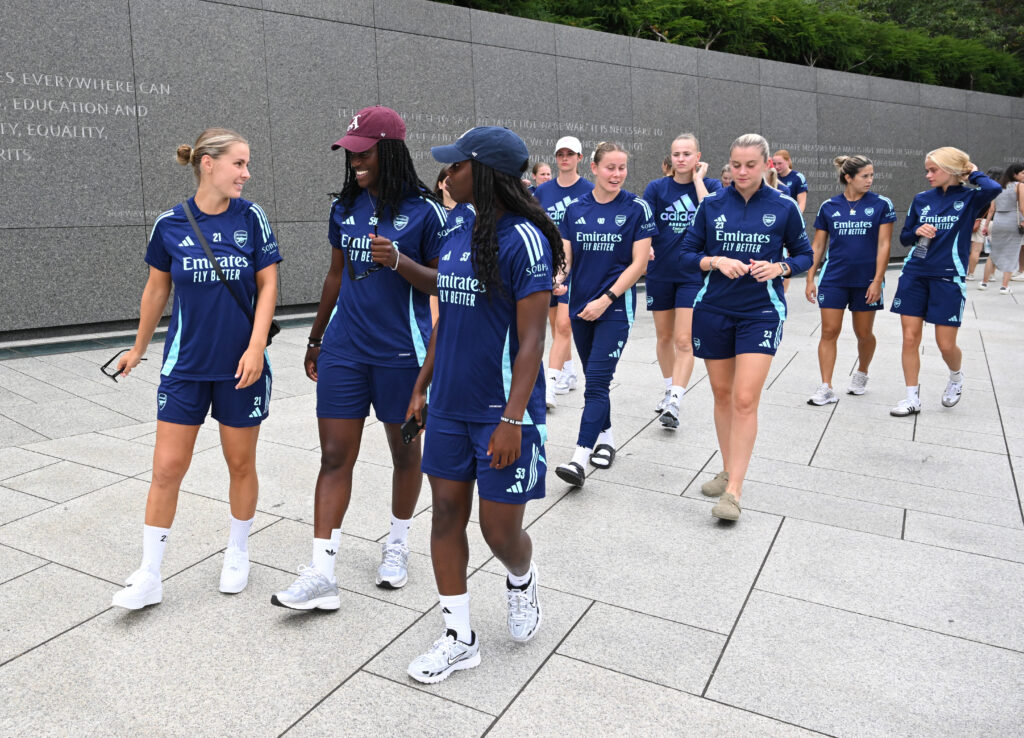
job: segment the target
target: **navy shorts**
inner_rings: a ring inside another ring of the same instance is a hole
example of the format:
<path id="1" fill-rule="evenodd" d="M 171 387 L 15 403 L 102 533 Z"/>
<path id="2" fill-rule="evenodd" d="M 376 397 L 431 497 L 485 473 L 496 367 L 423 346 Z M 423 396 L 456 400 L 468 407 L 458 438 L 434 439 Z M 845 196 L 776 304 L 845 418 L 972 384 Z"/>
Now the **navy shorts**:
<path id="1" fill-rule="evenodd" d="M 694 309 L 692 328 L 692 339 L 695 357 L 707 360 L 730 359 L 740 354 L 759 353 L 774 356 L 781 341 L 783 332 L 783 321 L 745 318 L 738 318 L 698 307 Z"/>
<path id="2" fill-rule="evenodd" d="M 367 417 L 372 402 L 377 419 L 384 423 L 399 424 L 404 422 L 414 385 L 419 373 L 419 368 L 391 367 L 380 366 L 351 361 L 321 352 L 317 362 L 317 417 L 331 419 L 362 419 Z"/>
<path id="3" fill-rule="evenodd" d="M 867 303 L 865 297 L 867 287 L 851 287 L 828 284 L 818 284 L 818 303 L 820 308 L 845 310 L 848 306 L 851 312 L 860 312 L 881 310 L 884 306 L 881 297 L 877 302 Z M 884 281 L 882 287 L 884 291 Z"/>
<path id="4" fill-rule="evenodd" d="M 269 364 L 265 363 L 263 375 L 250 386 L 236 390 L 237 379 L 211 381 L 205 380 L 188 380 L 167 376 L 161 377 L 157 395 L 157 420 L 184 425 L 202 425 L 212 408 L 212 417 L 224 426 L 240 428 L 257 426 L 268 417 L 271 392 L 272 378 Z"/>
<path id="5" fill-rule="evenodd" d="M 921 277 L 901 274 L 890 311 L 898 314 L 923 318 L 926 322 L 938 325 L 961 327 L 966 298 L 966 285 L 962 277 Z"/>
<path id="6" fill-rule="evenodd" d="M 563 304 L 568 305 L 568 290 L 566 293 L 559 296 L 552 294 L 550 300 L 549 307 L 552 308 L 556 307 L 559 304 Z"/>
<path id="7" fill-rule="evenodd" d="M 697 294 L 701 288 L 701 284 L 689 284 L 677 282 L 654 280 L 646 279 L 647 307 L 648 311 L 659 311 L 672 310 L 678 308 L 692 308 Z"/>
<path id="8" fill-rule="evenodd" d="M 429 475 L 455 481 L 477 481 L 477 490 L 480 497 L 491 501 L 513 504 L 525 504 L 528 500 L 544 498 L 547 467 L 544 446 L 547 434 L 545 425 L 523 425 L 521 455 L 515 465 L 500 469 L 490 468 L 491 457 L 487 455 L 488 444 L 496 427 L 495 423 L 473 423 L 432 416 L 427 420 L 422 459 L 422 471 Z"/>

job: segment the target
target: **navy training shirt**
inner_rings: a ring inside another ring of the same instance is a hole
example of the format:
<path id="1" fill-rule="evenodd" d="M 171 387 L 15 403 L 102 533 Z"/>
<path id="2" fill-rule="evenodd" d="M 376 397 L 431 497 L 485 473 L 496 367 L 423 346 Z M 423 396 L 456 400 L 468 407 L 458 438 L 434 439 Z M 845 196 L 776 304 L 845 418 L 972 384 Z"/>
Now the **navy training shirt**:
<path id="1" fill-rule="evenodd" d="M 847 287 L 867 287 L 874 278 L 877 264 L 879 230 L 881 225 L 896 222 L 897 218 L 892 201 L 869 190 L 859 201 L 849 202 L 842 193 L 821 204 L 814 223 L 814 228 L 825 231 L 828 235 L 826 251 L 816 278 L 816 283 Z"/>
<path id="2" fill-rule="evenodd" d="M 683 272 L 678 268 L 678 251 L 687 228 L 692 222 L 699 203 L 694 183 L 679 184 L 671 175 L 651 181 L 645 188 L 643 198 L 654 210 L 659 232 L 652 238 L 655 257 L 647 266 L 647 278 L 651 279 L 698 285 L 702 280 L 699 273 Z M 709 194 L 722 189 L 721 181 L 706 177 L 703 181 Z"/>

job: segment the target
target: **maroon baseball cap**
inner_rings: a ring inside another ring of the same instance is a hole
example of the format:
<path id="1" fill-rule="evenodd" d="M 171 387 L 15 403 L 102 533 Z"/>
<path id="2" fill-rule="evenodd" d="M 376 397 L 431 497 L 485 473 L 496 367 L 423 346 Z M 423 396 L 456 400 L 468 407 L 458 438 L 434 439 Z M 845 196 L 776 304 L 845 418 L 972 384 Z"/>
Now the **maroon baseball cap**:
<path id="1" fill-rule="evenodd" d="M 406 127 L 404 122 L 397 112 L 389 108 L 378 105 L 362 109 L 353 116 L 348 125 L 346 134 L 331 146 L 332 151 L 343 148 L 351 152 L 360 153 L 370 149 L 377 141 L 385 139 L 405 140 Z"/>

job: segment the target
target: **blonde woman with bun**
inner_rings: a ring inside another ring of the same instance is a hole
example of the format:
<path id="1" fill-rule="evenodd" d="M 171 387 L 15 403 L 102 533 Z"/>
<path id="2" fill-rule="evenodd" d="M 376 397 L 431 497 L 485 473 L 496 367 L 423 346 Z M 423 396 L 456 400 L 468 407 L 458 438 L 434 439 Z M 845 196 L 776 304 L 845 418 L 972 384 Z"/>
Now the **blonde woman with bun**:
<path id="1" fill-rule="evenodd" d="M 919 393 L 920 351 L 924 322 L 935 324 L 935 341 L 951 374 L 940 401 L 944 407 L 953 407 L 959 402 L 963 387 L 962 354 L 956 342 L 966 300 L 966 277 L 973 223 L 1003 189 L 999 184 L 980 171 L 965 152 L 953 147 L 942 147 L 928 153 L 925 159 L 925 176 L 932 188 L 916 195 L 910 207 L 900 238 L 902 244 L 912 248 L 904 262 L 891 311 L 901 315 L 902 336 L 902 362 L 907 395 L 890 410 L 892 416 L 907 416 L 920 412 L 922 406 Z"/>
<path id="2" fill-rule="evenodd" d="M 265 352 L 277 295 L 277 264 L 283 259 L 265 213 L 259 206 L 240 197 L 249 174 L 250 151 L 247 141 L 235 131 L 213 127 L 202 132 L 193 146 L 178 147 L 177 162 L 191 167 L 198 183 L 196 195 L 158 216 L 153 227 L 145 257 L 150 272 L 141 300 L 139 326 L 134 346 L 118 361 L 117 369 L 127 377 L 143 358 L 174 286 L 174 305 L 165 345 L 157 398 L 157 425 L 152 474 L 145 515 L 142 564 L 114 596 L 112 605 L 135 610 L 162 601 L 161 562 L 176 509 L 179 486 L 189 466 L 197 434 L 209 411 L 220 424 L 221 446 L 229 470 L 230 532 L 218 589 L 225 593 L 239 593 L 246 587 L 249 570 L 247 540 L 256 510 L 258 487 L 255 457 L 260 424 L 268 417 L 272 378 Z M 205 239 L 228 282 L 223 284 L 200 243 Z M 244 311 L 230 291 L 253 306 L 253 312 Z M 184 209 L 188 207 L 203 238 L 194 230 Z"/>

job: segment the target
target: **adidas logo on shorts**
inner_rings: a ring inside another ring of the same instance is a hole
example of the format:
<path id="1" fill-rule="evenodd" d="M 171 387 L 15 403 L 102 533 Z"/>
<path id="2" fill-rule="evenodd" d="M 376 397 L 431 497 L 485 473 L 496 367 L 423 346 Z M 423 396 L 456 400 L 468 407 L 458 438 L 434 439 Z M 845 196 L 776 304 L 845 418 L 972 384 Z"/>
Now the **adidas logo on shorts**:
<path id="1" fill-rule="evenodd" d="M 773 348 L 771 341 L 767 339 L 758 344 L 760 348 L 761 347 L 768 348 Z"/>
<path id="2" fill-rule="evenodd" d="M 506 489 L 506 494 L 523 494 L 524 490 L 523 491 L 522 481 L 518 481 Z"/>
<path id="3" fill-rule="evenodd" d="M 261 418 L 262 414 L 259 408 L 254 408 L 252 412 L 250 413 L 249 418 Z"/>

